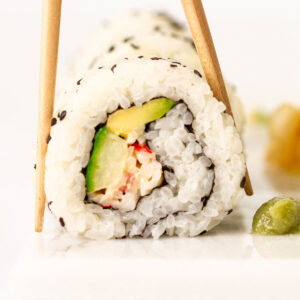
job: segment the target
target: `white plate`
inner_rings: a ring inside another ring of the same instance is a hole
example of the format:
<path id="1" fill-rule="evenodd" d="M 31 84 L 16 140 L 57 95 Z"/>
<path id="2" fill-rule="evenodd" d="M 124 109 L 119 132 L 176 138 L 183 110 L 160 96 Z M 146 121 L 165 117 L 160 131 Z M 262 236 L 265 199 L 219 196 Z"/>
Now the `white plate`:
<path id="1" fill-rule="evenodd" d="M 257 236 L 250 234 L 252 218 L 258 206 L 276 194 L 265 177 L 263 170 L 263 151 L 266 133 L 263 129 L 248 130 L 247 136 L 249 157 L 248 162 L 253 183 L 256 188 L 254 197 L 244 199 L 238 207 L 220 226 L 203 236 L 195 238 L 166 238 L 159 240 L 130 239 L 106 241 L 91 241 L 73 238 L 57 229 L 33 236 L 29 240 L 12 272 L 11 283 L 11 291 L 16 299 L 36 300 L 69 299 L 75 300 L 115 299 L 296 299 L 300 284 L 300 235 L 274 236 Z"/>

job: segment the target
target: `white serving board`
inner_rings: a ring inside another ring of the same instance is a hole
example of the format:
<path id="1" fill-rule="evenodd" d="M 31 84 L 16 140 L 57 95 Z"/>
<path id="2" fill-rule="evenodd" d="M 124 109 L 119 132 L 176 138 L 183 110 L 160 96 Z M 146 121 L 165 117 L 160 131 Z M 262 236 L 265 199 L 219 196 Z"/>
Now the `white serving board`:
<path id="1" fill-rule="evenodd" d="M 263 170 L 263 151 L 266 138 L 265 129 L 252 129 L 246 135 L 248 158 L 248 165 L 255 191 L 255 196 L 244 199 L 231 215 L 227 217 L 221 225 L 205 235 L 195 238 L 164 238 L 160 240 L 127 239 L 104 241 L 94 241 L 72 238 L 58 227 L 53 228 L 42 234 L 36 234 L 29 238 L 11 274 L 10 288 L 13 299 L 32 300 L 49 300 L 70 299 L 74 300 L 119 299 L 241 299 L 299 299 L 300 273 L 300 235 L 277 236 L 269 237 L 251 235 L 252 217 L 260 204 L 277 195 L 265 177 Z"/>

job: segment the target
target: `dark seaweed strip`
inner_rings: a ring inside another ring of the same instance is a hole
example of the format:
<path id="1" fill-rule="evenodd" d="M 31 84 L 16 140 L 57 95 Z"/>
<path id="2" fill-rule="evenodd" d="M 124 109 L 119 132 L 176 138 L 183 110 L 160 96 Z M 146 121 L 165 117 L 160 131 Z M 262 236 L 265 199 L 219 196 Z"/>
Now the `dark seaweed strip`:
<path id="1" fill-rule="evenodd" d="M 111 70 L 114 74 L 114 69 L 116 68 L 117 64 L 113 65 L 111 68 Z"/>
<path id="2" fill-rule="evenodd" d="M 115 46 L 113 45 L 108 49 L 108 53 L 110 53 L 115 50 Z"/>
<path id="3" fill-rule="evenodd" d="M 140 48 L 140 47 L 136 45 L 133 43 L 131 43 L 130 46 L 134 49 L 136 50 Z"/>
<path id="4" fill-rule="evenodd" d="M 193 133 L 194 133 L 193 129 L 192 124 L 188 125 L 185 125 L 185 129 L 186 128 L 188 132 Z"/>
<path id="5" fill-rule="evenodd" d="M 88 197 L 86 193 L 84 200 L 83 199 L 84 203 L 85 204 L 89 204 L 90 202 L 88 199 Z M 83 173 L 84 175 L 86 174 L 84 173 Z"/>
<path id="6" fill-rule="evenodd" d="M 198 70 L 194 70 L 194 74 L 198 75 L 201 79 L 202 77 L 202 76 Z"/>
<path id="7" fill-rule="evenodd" d="M 231 214 L 233 211 L 233 209 L 230 209 L 227 213 L 227 215 Z"/>
<path id="8" fill-rule="evenodd" d="M 242 179 L 241 184 L 240 182 L 240 187 L 243 188 L 245 187 L 246 179 L 245 175 Z"/>
<path id="9" fill-rule="evenodd" d="M 164 165 L 163 167 L 162 165 L 162 170 L 165 171 L 169 172 L 174 174 L 174 172 L 173 168 L 172 168 L 169 166 Z"/>
<path id="10" fill-rule="evenodd" d="M 66 116 L 67 112 L 64 110 L 61 112 L 60 112 L 58 116 L 61 122 Z"/>
<path id="11" fill-rule="evenodd" d="M 214 169 L 215 168 L 215 164 L 214 166 L 213 162 L 209 168 L 209 170 Z"/>
<path id="12" fill-rule="evenodd" d="M 204 196 L 201 200 L 203 204 L 203 205 L 202 209 L 206 206 L 213 192 L 215 184 L 215 171 L 214 173 L 214 177 L 212 186 L 210 192 L 208 196 Z M 214 169 L 215 167 L 213 163 L 212 164 L 213 167 L 212 168 L 210 167 L 209 169 Z"/>
<path id="13" fill-rule="evenodd" d="M 206 206 L 209 199 L 209 198 L 210 197 L 206 196 L 201 199 L 201 200 L 203 204 L 203 208 L 204 207 Z"/>
<path id="14" fill-rule="evenodd" d="M 51 126 L 53 126 L 57 123 L 57 119 L 56 118 L 52 118 L 51 122 Z"/>
<path id="15" fill-rule="evenodd" d="M 65 225 L 64 219 L 61 217 L 60 216 L 59 221 L 61 226 L 64 227 Z"/>
<path id="16" fill-rule="evenodd" d="M 47 145 L 50 141 L 51 139 L 51 138 L 50 134 L 49 134 L 46 140 Z"/>

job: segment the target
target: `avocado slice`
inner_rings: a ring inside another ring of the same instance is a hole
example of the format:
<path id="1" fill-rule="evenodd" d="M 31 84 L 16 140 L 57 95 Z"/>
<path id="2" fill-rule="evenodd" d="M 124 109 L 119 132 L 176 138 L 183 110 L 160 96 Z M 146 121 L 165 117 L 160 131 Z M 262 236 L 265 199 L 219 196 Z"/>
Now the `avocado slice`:
<path id="1" fill-rule="evenodd" d="M 87 167 L 86 177 L 87 191 L 89 193 L 105 189 L 109 186 L 116 184 L 121 179 L 125 165 L 128 155 L 128 147 L 126 141 L 110 131 L 105 125 L 97 132 L 91 157 Z"/>
<path id="2" fill-rule="evenodd" d="M 166 98 L 163 97 L 155 99 L 149 101 L 145 104 L 141 106 L 134 106 L 130 108 L 126 109 L 122 109 L 115 112 L 109 116 L 108 120 L 106 125 L 112 133 L 125 137 L 131 132 L 148 123 L 156 120 L 164 116 L 176 103 L 176 102 Z"/>

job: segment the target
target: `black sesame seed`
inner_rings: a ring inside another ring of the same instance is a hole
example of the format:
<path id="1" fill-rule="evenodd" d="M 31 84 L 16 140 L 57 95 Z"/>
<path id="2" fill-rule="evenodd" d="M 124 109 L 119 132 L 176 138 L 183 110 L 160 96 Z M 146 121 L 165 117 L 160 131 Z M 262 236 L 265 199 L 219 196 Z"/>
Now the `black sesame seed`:
<path id="1" fill-rule="evenodd" d="M 66 117 L 67 113 L 64 109 L 61 113 L 60 112 L 59 118 L 61 121 Z"/>
<path id="2" fill-rule="evenodd" d="M 201 232 L 200 235 L 203 235 L 207 233 L 207 230 L 205 230 Z"/>
<path id="3" fill-rule="evenodd" d="M 60 112 L 59 116 L 58 116 L 61 122 L 66 116 L 67 112 L 64 110 L 61 112 Z"/>
<path id="4" fill-rule="evenodd" d="M 65 225 L 64 219 L 61 217 L 60 216 L 59 221 L 61 226 L 64 227 Z"/>
<path id="5" fill-rule="evenodd" d="M 139 59 L 143 58 L 145 56 L 138 56 Z"/>
<path id="6" fill-rule="evenodd" d="M 133 39 L 132 35 L 131 37 L 124 38 L 123 41 L 125 43 L 126 43 Z"/>
<path id="7" fill-rule="evenodd" d="M 36 164 L 34 164 L 34 169 L 36 169 Z"/>
<path id="8" fill-rule="evenodd" d="M 111 70 L 114 74 L 114 69 L 116 68 L 117 64 L 113 65 L 111 68 Z"/>
<path id="9" fill-rule="evenodd" d="M 130 45 L 133 49 L 137 49 L 136 50 L 140 48 L 140 47 L 132 43 Z"/>
<path id="10" fill-rule="evenodd" d="M 50 201 L 47 205 L 49 210 L 50 210 L 51 213 L 52 211 L 50 207 L 50 205 L 54 202 Z"/>
<path id="11" fill-rule="evenodd" d="M 50 141 L 51 139 L 51 136 L 49 134 L 46 141 L 47 145 Z"/>
<path id="12" fill-rule="evenodd" d="M 115 47 L 113 44 L 108 50 L 108 53 L 112 52 L 113 50 L 114 52 Z"/>
<path id="13" fill-rule="evenodd" d="M 202 77 L 202 76 L 198 70 L 194 70 L 194 74 L 198 75 L 201 79 Z"/>
<path id="14" fill-rule="evenodd" d="M 177 67 L 177 65 L 175 64 L 170 64 L 170 67 Z"/>
<path id="15" fill-rule="evenodd" d="M 102 66 L 100 67 L 98 67 L 98 69 L 102 69 L 104 67 Z"/>
<path id="16" fill-rule="evenodd" d="M 242 182 L 241 180 L 240 187 L 243 188 L 244 188 L 246 183 L 246 177 L 243 177 Z"/>
<path id="17" fill-rule="evenodd" d="M 183 27 L 180 23 L 173 21 L 169 23 L 171 24 L 170 25 L 175 29 L 181 30 Z"/>
<path id="18" fill-rule="evenodd" d="M 77 81 L 77 85 L 81 85 L 80 84 L 82 80 L 82 78 Z"/>
<path id="19" fill-rule="evenodd" d="M 227 213 L 228 215 L 232 213 L 233 211 L 233 209 L 230 209 Z"/>
<path id="20" fill-rule="evenodd" d="M 57 123 L 57 119 L 56 118 L 52 118 L 51 122 L 51 126 L 53 126 Z"/>
<path id="21" fill-rule="evenodd" d="M 162 58 L 156 57 L 151 57 L 151 60 L 160 60 Z"/>

